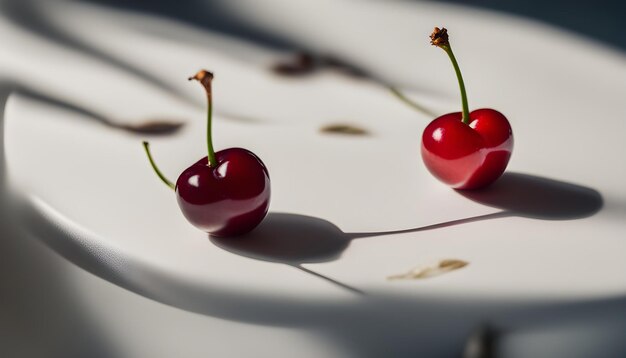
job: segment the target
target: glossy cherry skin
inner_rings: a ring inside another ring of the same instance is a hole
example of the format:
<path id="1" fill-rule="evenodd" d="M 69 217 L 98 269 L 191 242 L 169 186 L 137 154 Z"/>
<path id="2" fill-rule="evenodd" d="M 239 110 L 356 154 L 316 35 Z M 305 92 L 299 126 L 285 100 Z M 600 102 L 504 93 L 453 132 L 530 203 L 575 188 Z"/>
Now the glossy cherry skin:
<path id="1" fill-rule="evenodd" d="M 494 109 L 480 109 L 470 112 L 470 121 L 469 125 L 462 122 L 462 113 L 458 112 L 446 114 L 435 119 L 425 128 L 422 138 L 421 154 L 427 169 L 439 180 L 456 189 L 478 189 L 489 185 L 499 178 L 505 170 L 510 158 L 513 148 L 513 134 L 510 124 L 504 115 Z"/>
<path id="2" fill-rule="evenodd" d="M 268 172 L 263 162 L 254 154 L 246 149 L 238 148 L 229 148 L 215 153 L 217 165 L 213 167 L 208 166 L 207 156 L 203 158 L 182 172 L 177 180 L 176 187 L 177 200 L 182 212 L 189 222 L 198 228 L 214 236 L 223 237 L 242 235 L 254 229 L 263 219 L 267 213 L 270 201 L 270 180 Z"/>

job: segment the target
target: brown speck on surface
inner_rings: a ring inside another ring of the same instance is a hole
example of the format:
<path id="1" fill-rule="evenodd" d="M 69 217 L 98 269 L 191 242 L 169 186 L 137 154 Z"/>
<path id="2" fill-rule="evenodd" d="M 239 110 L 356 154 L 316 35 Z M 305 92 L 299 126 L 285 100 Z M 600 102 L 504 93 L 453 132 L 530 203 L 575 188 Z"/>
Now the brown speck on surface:
<path id="1" fill-rule="evenodd" d="M 290 58 L 279 61 L 270 68 L 276 74 L 284 76 L 304 76 L 309 75 L 321 70 L 333 70 L 354 78 L 369 78 L 368 73 L 362 69 L 339 58 L 329 55 L 316 55 L 302 51 L 293 54 Z"/>
<path id="2" fill-rule="evenodd" d="M 465 261 L 457 259 L 444 259 L 432 265 L 424 266 L 415 268 L 406 273 L 389 276 L 387 280 L 399 280 L 422 279 L 434 277 L 456 270 L 460 269 L 468 265 L 469 263 Z"/>
<path id="3" fill-rule="evenodd" d="M 286 76 L 298 76 L 307 75 L 312 73 L 316 70 L 318 66 L 318 62 L 312 54 L 305 52 L 297 52 L 292 58 L 278 62 L 271 67 L 272 71 L 276 74 Z"/>
<path id="4" fill-rule="evenodd" d="M 320 128 L 320 132 L 330 134 L 337 134 L 358 136 L 362 136 L 371 134 L 366 129 L 349 124 L 330 124 Z"/>
<path id="5" fill-rule="evenodd" d="M 464 261 L 455 259 L 446 259 L 439 262 L 439 268 L 447 270 L 455 270 L 463 267 L 467 265 L 468 265 L 468 263 Z"/>
<path id="6" fill-rule="evenodd" d="M 448 46 L 449 44 L 449 40 L 446 28 L 441 28 L 435 27 L 431 35 L 430 34 L 431 44 L 438 47 L 444 46 Z"/>
<path id="7" fill-rule="evenodd" d="M 174 133 L 181 129 L 185 124 L 182 122 L 171 121 L 161 120 L 151 120 L 142 123 L 134 124 L 118 124 L 108 123 L 109 126 L 127 131 L 135 134 L 152 135 L 169 135 Z"/>

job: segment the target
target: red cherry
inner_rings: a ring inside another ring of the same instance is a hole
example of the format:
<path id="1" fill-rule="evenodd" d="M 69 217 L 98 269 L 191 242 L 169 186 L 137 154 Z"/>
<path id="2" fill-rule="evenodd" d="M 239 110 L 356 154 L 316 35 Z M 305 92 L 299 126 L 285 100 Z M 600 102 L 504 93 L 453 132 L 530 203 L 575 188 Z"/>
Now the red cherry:
<path id="1" fill-rule="evenodd" d="M 262 161 L 250 151 L 240 148 L 232 148 L 214 152 L 211 131 L 212 109 L 212 97 L 211 84 L 214 74 L 203 70 L 188 79 L 200 81 L 206 91 L 208 102 L 207 133 L 207 143 L 208 155 L 182 172 L 175 185 L 164 176 L 155 164 L 149 149 L 149 143 L 142 142 L 151 165 L 158 177 L 167 185 L 176 191 L 178 204 L 183 214 L 191 224 L 212 235 L 223 237 L 242 235 L 254 229 L 263 219 L 268 211 L 270 200 L 270 180 L 268 172 Z"/>
<path id="2" fill-rule="evenodd" d="M 428 170 L 438 179 L 456 189 L 476 189 L 489 185 L 499 178 L 505 170 L 511 155 L 513 147 L 513 134 L 510 124 L 504 115 L 494 109 L 480 109 L 469 112 L 467 98 L 463 79 L 449 42 L 447 30 L 436 27 L 430 37 L 432 44 L 443 49 L 448 55 L 452 63 L 458 79 L 461 95 L 463 111 L 447 114 L 434 119 L 425 129 L 422 136 L 421 152 L 423 160 Z"/>
<path id="3" fill-rule="evenodd" d="M 181 210 L 188 221 L 198 228 L 215 236 L 224 237 L 244 234 L 255 228 L 263 219 L 267 213 L 270 200 L 270 180 L 268 172 L 262 161 L 254 154 L 246 149 L 238 148 L 231 148 L 216 152 L 217 165 L 213 167 L 208 166 L 207 156 L 203 158 L 182 172 L 177 181 L 176 186 L 177 200 Z"/>
<path id="4" fill-rule="evenodd" d="M 505 116 L 493 109 L 479 109 L 471 112 L 469 125 L 462 122 L 462 112 L 450 113 L 439 117 L 432 121 L 423 132 L 421 152 L 423 160 L 428 170 L 441 181 L 456 189 L 474 189 L 486 186 L 498 179 L 506 168 L 513 148 L 513 136 L 511 127 Z"/>

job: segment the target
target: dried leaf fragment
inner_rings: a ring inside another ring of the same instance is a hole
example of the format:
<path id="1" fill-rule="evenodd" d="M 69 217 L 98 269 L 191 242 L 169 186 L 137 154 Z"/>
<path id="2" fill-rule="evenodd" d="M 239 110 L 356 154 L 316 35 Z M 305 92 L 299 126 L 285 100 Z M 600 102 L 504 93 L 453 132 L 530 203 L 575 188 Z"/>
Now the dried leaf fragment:
<path id="1" fill-rule="evenodd" d="M 459 269 L 468 265 L 468 262 L 462 260 L 454 259 L 446 259 L 439 262 L 439 269 L 443 269 L 449 271 Z"/>
<path id="2" fill-rule="evenodd" d="M 352 125 L 348 124 L 330 124 L 322 127 L 320 130 L 323 133 L 339 134 L 348 135 L 368 135 L 370 134 L 366 129 Z"/>
<path id="3" fill-rule="evenodd" d="M 396 275 L 389 276 L 387 280 L 398 280 L 421 279 L 429 278 L 441 275 L 467 266 L 469 263 L 465 261 L 457 259 L 444 259 L 432 265 L 417 267 L 405 273 Z"/>

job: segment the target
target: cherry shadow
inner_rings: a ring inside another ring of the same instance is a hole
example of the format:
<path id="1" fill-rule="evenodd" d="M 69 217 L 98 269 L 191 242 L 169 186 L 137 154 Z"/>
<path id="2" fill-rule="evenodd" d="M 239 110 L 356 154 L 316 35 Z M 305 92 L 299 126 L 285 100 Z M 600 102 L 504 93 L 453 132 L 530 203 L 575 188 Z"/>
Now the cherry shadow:
<path id="1" fill-rule="evenodd" d="M 347 233 L 350 238 L 355 239 L 376 236 L 416 232 L 443 228 L 456 225 L 491 219 L 516 216 L 544 220 L 571 220 L 584 218 L 596 214 L 603 206 L 603 198 L 597 190 L 587 187 L 575 184 L 527 174 L 507 172 L 491 186 L 478 190 L 456 190 L 459 194 L 473 201 L 502 210 L 498 212 L 415 228 L 401 230 L 373 232 Z"/>
<path id="2" fill-rule="evenodd" d="M 318 263 L 336 260 L 349 245 L 350 240 L 342 230 L 328 221 L 314 217 L 294 214 L 270 212 L 259 226 L 254 230 L 246 235 L 235 238 L 228 238 L 210 237 L 211 241 L 221 248 L 239 255 L 261 260 L 296 265 L 307 263 Z"/>
<path id="3" fill-rule="evenodd" d="M 466 190 L 457 192 L 465 197 L 485 205 L 501 209 L 509 215 L 546 220 L 568 220 L 584 218 L 595 214 L 603 208 L 603 199 L 600 193 L 592 188 L 547 178 L 518 173 L 506 173 L 491 186 L 481 190 Z"/>
<path id="4" fill-rule="evenodd" d="M 328 221 L 318 218 L 302 215 L 272 212 L 268 214 L 261 224 L 253 231 L 243 236 L 235 238 L 222 238 L 210 236 L 210 240 L 220 248 L 238 255 L 260 260 L 286 264 L 299 270 L 327 281 L 336 286 L 354 293 L 363 294 L 363 291 L 304 267 L 301 264 L 325 262 L 336 260 L 348 246 L 351 240 L 345 233 L 336 226 Z"/>
<path id="5" fill-rule="evenodd" d="M 326 280 L 340 287 L 360 294 L 360 290 L 305 268 L 302 264 L 327 262 L 337 260 L 354 239 L 432 230 L 479 221 L 516 216 L 545 220 L 571 220 L 592 216 L 603 207 L 603 199 L 599 192 L 587 187 L 542 177 L 517 173 L 506 173 L 490 187 L 475 191 L 457 191 L 468 199 L 502 210 L 495 213 L 449 221 L 421 227 L 390 231 L 346 233 L 330 222 L 316 217 L 285 213 L 269 213 L 265 219 L 254 231 L 237 238 L 224 238 L 210 237 L 211 241 L 220 248 L 238 255 L 260 260 L 286 264 Z"/>

